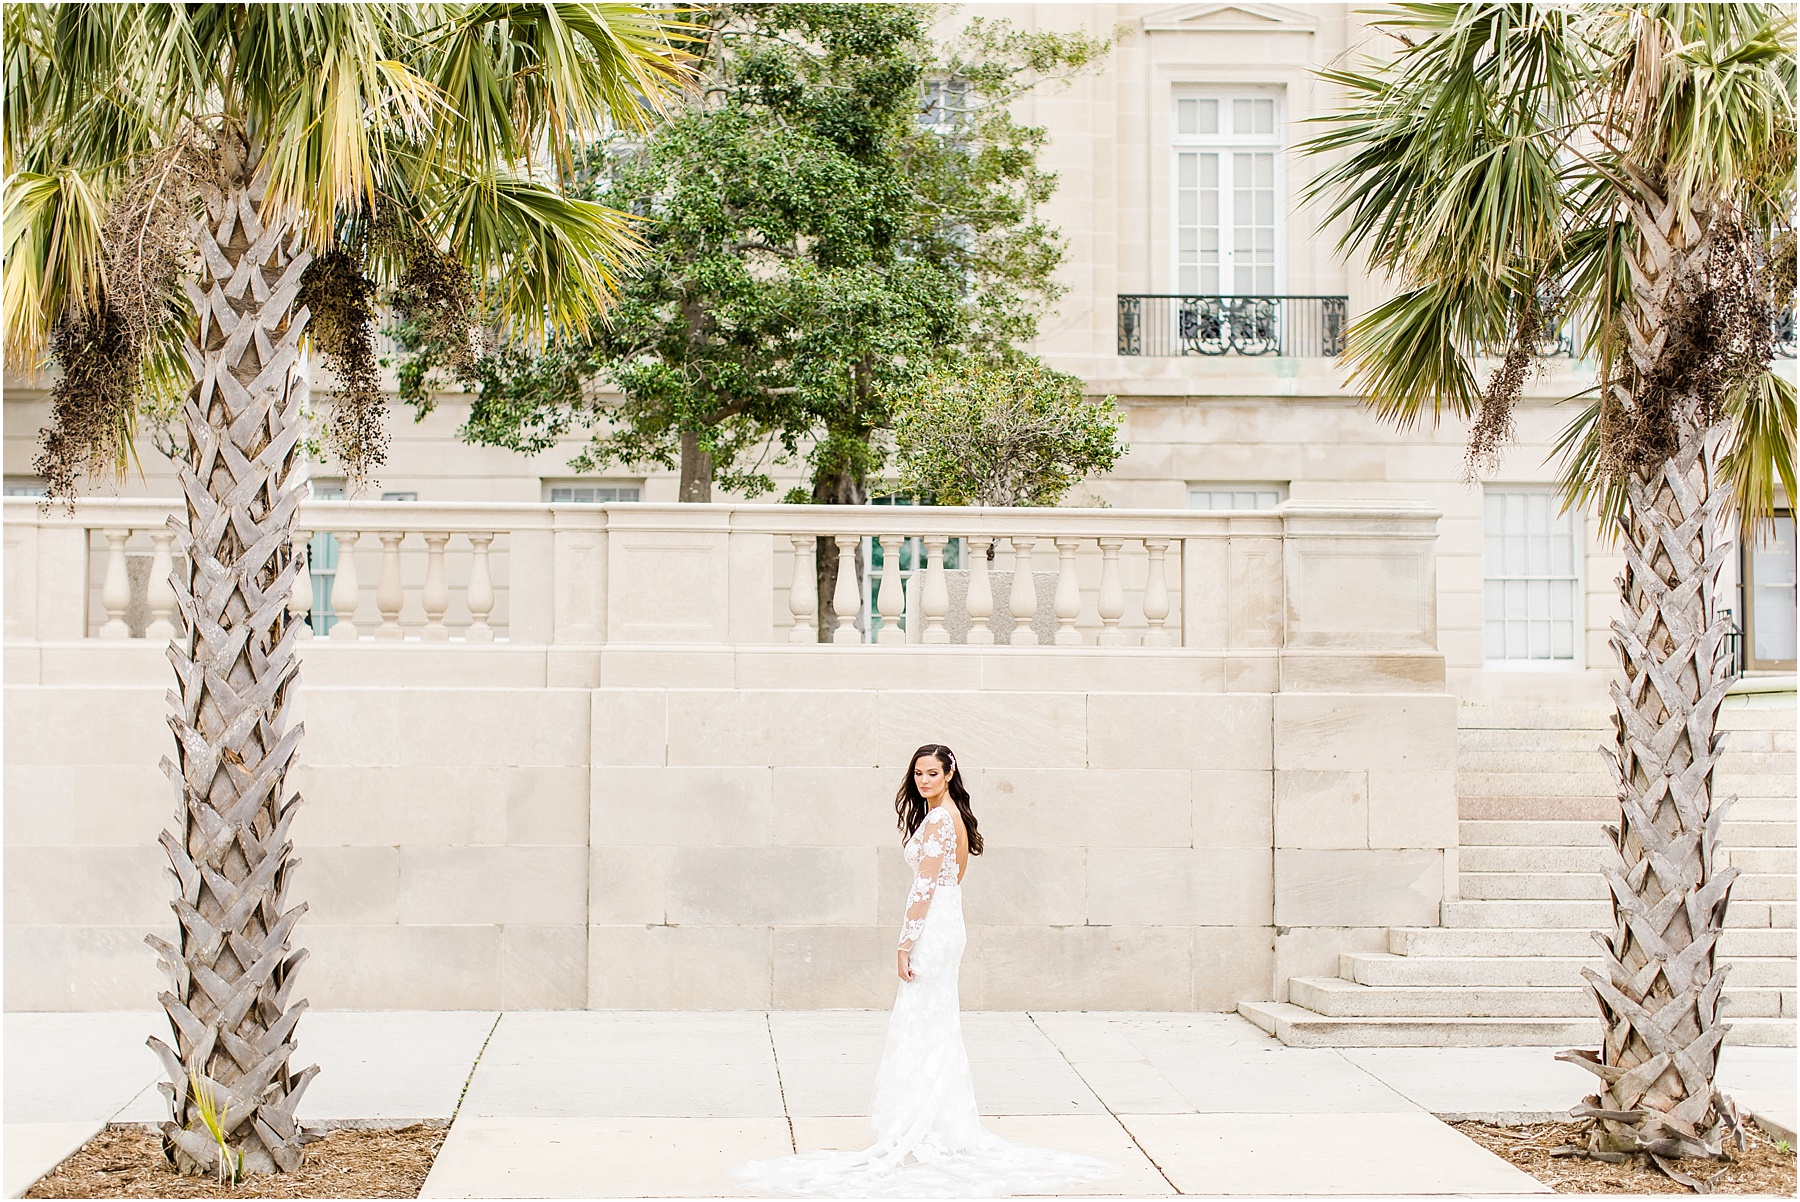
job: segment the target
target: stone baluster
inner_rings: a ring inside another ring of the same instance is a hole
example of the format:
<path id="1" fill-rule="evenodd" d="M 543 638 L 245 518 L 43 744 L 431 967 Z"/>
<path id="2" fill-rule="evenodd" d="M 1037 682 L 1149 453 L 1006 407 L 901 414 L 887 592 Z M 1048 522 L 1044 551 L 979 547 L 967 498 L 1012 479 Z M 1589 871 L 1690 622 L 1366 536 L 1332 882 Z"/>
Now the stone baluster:
<path id="1" fill-rule="evenodd" d="M 99 630 L 99 637 L 106 639 L 124 639 L 129 637 L 129 629 L 124 618 L 130 603 L 130 588 L 126 565 L 125 545 L 131 534 L 129 529 L 110 529 L 103 532 L 109 548 L 104 576 L 101 599 L 109 618 Z"/>
<path id="2" fill-rule="evenodd" d="M 426 641 L 447 641 L 449 632 L 443 620 L 449 604 L 449 593 L 445 569 L 445 548 L 450 536 L 442 531 L 424 534 L 428 550 L 426 578 L 422 594 L 422 601 L 426 614 L 426 622 L 420 637 Z"/>
<path id="3" fill-rule="evenodd" d="M 877 610 L 883 620 L 876 641 L 884 646 L 905 643 L 905 634 L 899 620 L 904 608 L 903 589 L 900 582 L 900 547 L 903 541 L 891 535 L 884 537 L 876 536 L 871 539 L 871 547 L 880 549 L 883 561 L 878 580 Z"/>
<path id="4" fill-rule="evenodd" d="M 468 534 L 472 550 L 471 573 L 466 595 L 472 622 L 466 633 L 466 642 L 492 642 L 495 634 L 488 620 L 495 602 L 488 551 L 495 535 L 487 532 Z"/>
<path id="5" fill-rule="evenodd" d="M 906 577 L 903 591 L 904 641 L 910 644 L 923 643 L 922 634 L 924 622 L 922 610 L 922 596 L 925 574 L 925 566 L 921 542 L 918 537 L 909 537 L 902 540 L 901 545 L 903 549 L 910 549 L 913 559 L 913 571 Z"/>
<path id="6" fill-rule="evenodd" d="M 964 544 L 969 562 L 969 581 L 966 605 L 970 623 L 966 642 L 975 645 L 992 645 L 995 636 L 988 623 L 993 610 L 993 604 L 988 559 L 988 552 L 994 540 L 989 536 L 973 535 L 965 538 Z"/>
<path id="7" fill-rule="evenodd" d="M 1054 542 L 1059 554 L 1058 582 L 1054 602 L 1058 625 L 1054 638 L 1055 645 L 1078 646 L 1082 643 L 1081 633 L 1074 627 L 1080 611 L 1080 593 L 1076 570 L 1076 554 L 1081 540 L 1077 538 L 1056 538 Z"/>
<path id="8" fill-rule="evenodd" d="M 921 601 L 924 620 L 924 629 L 921 641 L 927 644 L 948 644 L 951 637 L 945 627 L 945 619 L 949 606 L 948 588 L 943 565 L 943 552 L 948 539 L 945 535 L 926 535 L 923 540 L 926 551 L 926 569 Z"/>
<path id="9" fill-rule="evenodd" d="M 855 535 L 836 535 L 835 540 L 838 550 L 838 571 L 833 596 L 833 606 L 838 628 L 833 633 L 833 644 L 854 644 L 860 641 L 854 625 L 860 608 L 860 592 L 857 581 L 855 554 L 861 538 Z"/>
<path id="10" fill-rule="evenodd" d="M 172 618 L 176 602 L 176 594 L 170 579 L 173 568 L 171 547 L 174 537 L 173 530 L 165 529 L 150 531 L 154 547 L 150 569 L 146 599 L 151 618 L 146 630 L 146 638 L 168 641 L 174 636 L 175 630 Z"/>
<path id="11" fill-rule="evenodd" d="M 287 606 L 290 623 L 299 623 L 301 628 L 296 636 L 303 641 L 314 636 L 309 623 L 309 616 L 312 605 L 313 584 L 309 564 L 309 549 L 311 532 L 302 530 L 294 532 L 293 553 L 298 559 L 298 567 Z"/>
<path id="12" fill-rule="evenodd" d="M 793 548 L 793 572 L 790 584 L 788 602 L 793 621 L 787 640 L 796 644 L 813 643 L 817 641 L 815 618 L 818 606 L 816 553 L 816 537 L 810 534 L 791 534 L 790 538 Z"/>
<path id="13" fill-rule="evenodd" d="M 1039 638 L 1032 625 L 1037 603 L 1035 583 L 1031 563 L 1035 539 L 1013 535 L 1010 539 L 1014 553 L 1013 573 L 1009 601 L 1014 623 L 1010 641 L 1013 646 L 1033 646 L 1038 644 Z"/>
<path id="14" fill-rule="evenodd" d="M 381 532 L 378 536 L 383 547 L 381 572 L 376 597 L 382 620 L 375 634 L 378 640 L 402 640 L 405 634 L 398 619 L 404 604 L 404 592 L 401 573 L 400 547 L 405 535 L 401 532 Z"/>
<path id="15" fill-rule="evenodd" d="M 1166 579 L 1165 554 L 1171 540 L 1164 538 L 1145 538 L 1144 543 L 1149 558 L 1147 578 L 1143 598 L 1143 610 L 1148 628 L 1143 640 L 1145 646 L 1171 646 L 1171 636 L 1164 626 L 1170 610 Z"/>
<path id="16" fill-rule="evenodd" d="M 334 618 L 329 638 L 340 641 L 354 641 L 360 636 L 354 618 L 360 597 L 360 586 L 355 568 L 354 551 L 360 532 L 341 531 L 336 533 L 338 545 L 338 560 L 330 597 Z"/>
<path id="17" fill-rule="evenodd" d="M 1098 538 L 1098 544 L 1103 554 L 1102 575 L 1097 606 L 1103 626 L 1097 637 L 1097 646 L 1124 646 L 1124 635 L 1119 626 L 1124 609 L 1124 594 L 1121 580 L 1119 554 L 1124 539 L 1116 537 Z"/>

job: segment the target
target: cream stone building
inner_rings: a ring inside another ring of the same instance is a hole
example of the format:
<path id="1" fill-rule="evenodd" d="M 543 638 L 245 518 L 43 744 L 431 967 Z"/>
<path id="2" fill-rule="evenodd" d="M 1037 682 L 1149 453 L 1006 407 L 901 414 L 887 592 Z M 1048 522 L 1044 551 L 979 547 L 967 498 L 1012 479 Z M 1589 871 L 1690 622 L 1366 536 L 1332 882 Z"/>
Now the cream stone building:
<path id="1" fill-rule="evenodd" d="M 1575 969 L 1522 972 L 1517 947 L 1574 966 L 1604 905 L 1591 844 L 1611 791 L 1599 759 L 1619 556 L 1591 516 L 1558 512 L 1550 450 L 1593 366 L 1563 355 L 1531 382 L 1516 442 L 1493 473 L 1466 479 L 1461 422 L 1397 431 L 1360 406 L 1337 357 L 1345 325 L 1383 292 L 1305 205 L 1295 143 L 1337 97 L 1315 74 L 1369 37 L 1345 5 L 968 5 L 1027 26 L 1118 33 L 1104 69 L 1020 102 L 1019 118 L 1050 131 L 1045 161 L 1061 182 L 1044 215 L 1068 238 L 1064 295 L 1035 349 L 1123 408 L 1129 453 L 1058 511 L 867 510 L 862 513 L 743 503 L 677 507 L 672 472 L 570 473 L 576 440 L 530 459 L 457 441 L 467 401 L 450 395 L 421 423 L 397 414 L 378 498 L 346 501 L 328 463 L 312 466 L 311 577 L 295 607 L 318 634 L 306 652 L 303 851 L 315 1004 L 353 1006 L 884 1006 L 889 948 L 905 884 L 888 801 L 913 744 L 940 739 L 959 747 L 993 846 L 971 888 L 970 1005 L 1244 1010 L 1294 1042 L 1546 1042 L 1589 1037 Z M 162 526 L 177 491 L 166 463 L 146 452 L 143 472 L 68 517 L 6 502 L 7 1007 L 141 1006 L 155 991 L 143 930 L 170 925 L 155 840 L 170 805 L 157 772 L 171 598 L 154 585 L 174 553 Z M 1791 510 L 1729 570 L 1747 685 L 1732 706 L 1738 925 L 1730 935 L 1743 1038 L 1792 1043 L 1794 539 Z M 883 565 L 836 605 L 859 616 L 829 645 L 813 641 L 812 555 L 859 549 Z M 11 375 L 5 401 L 6 490 L 29 497 L 42 380 Z M 98 891 L 56 889 L 71 872 L 104 880 Z"/>

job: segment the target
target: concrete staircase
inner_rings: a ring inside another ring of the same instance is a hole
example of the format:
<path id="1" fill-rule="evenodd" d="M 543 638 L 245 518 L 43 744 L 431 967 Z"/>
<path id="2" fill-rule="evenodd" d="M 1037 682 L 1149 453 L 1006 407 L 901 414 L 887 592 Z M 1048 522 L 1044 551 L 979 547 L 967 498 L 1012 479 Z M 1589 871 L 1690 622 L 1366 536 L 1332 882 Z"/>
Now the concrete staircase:
<path id="1" fill-rule="evenodd" d="M 1594 1046 L 1600 1038 L 1600 1022 L 1579 969 L 1598 960 L 1590 932 L 1610 926 L 1609 896 L 1598 870 L 1609 855 L 1601 823 L 1617 819 L 1610 781 L 1596 747 L 1610 737 L 1605 712 L 1517 706 L 1463 706 L 1459 715 L 1460 899 L 1443 902 L 1439 927 L 1389 929 L 1386 951 L 1340 955 L 1338 977 L 1292 977 L 1286 1002 L 1242 1003 L 1238 1011 L 1288 1044 L 1319 1046 Z M 1724 724 L 1733 732 L 1717 778 L 1718 796 L 1739 795 L 1723 829 L 1729 858 L 1740 870 L 1719 952 L 1732 966 L 1727 988 L 1732 1043 L 1794 1046 L 1796 1011 L 1794 694 L 1734 696 Z"/>

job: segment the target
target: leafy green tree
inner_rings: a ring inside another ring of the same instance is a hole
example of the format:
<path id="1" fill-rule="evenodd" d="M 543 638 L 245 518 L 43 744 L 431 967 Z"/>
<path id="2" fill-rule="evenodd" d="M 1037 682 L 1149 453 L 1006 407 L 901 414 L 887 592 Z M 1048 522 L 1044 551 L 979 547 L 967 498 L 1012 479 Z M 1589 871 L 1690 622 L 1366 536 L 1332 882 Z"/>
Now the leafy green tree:
<path id="1" fill-rule="evenodd" d="M 772 488 L 768 463 L 808 461 L 812 501 L 860 503 L 879 464 L 872 436 L 887 425 L 892 401 L 918 385 L 936 357 L 963 350 L 999 356 L 1035 334 L 1037 315 L 1054 296 L 1062 242 L 1034 213 L 1055 183 L 1036 163 L 1045 132 L 1015 123 L 1007 104 L 1027 89 L 1090 67 L 1106 49 L 1102 40 L 972 22 L 949 48 L 932 43 L 930 7 L 896 4 L 777 4 L 710 6 L 705 85 L 694 102 L 642 138 L 620 138 L 594 148 L 577 171 L 580 194 L 641 215 L 646 252 L 606 324 L 588 336 L 492 356 L 467 375 L 478 391 L 464 435 L 476 441 L 538 452 L 577 425 L 595 430 L 578 470 L 618 463 L 680 466 L 682 499 L 708 500 L 714 483 L 754 495 Z M 414 401 L 424 402 L 443 373 L 426 342 L 408 369 Z"/>
<path id="2" fill-rule="evenodd" d="M 1027 358 L 1012 362 L 967 361 L 930 374 L 920 389 L 895 404 L 893 431 L 901 488 L 943 505 L 1044 506 L 1056 505 L 1081 478 L 1110 470 L 1124 451 L 1118 437 L 1120 417 L 1112 398 L 1086 398 L 1078 378 L 1051 370 L 1037 360 Z"/>
<path id="3" fill-rule="evenodd" d="M 617 273 L 637 251 L 622 215 L 537 181 L 541 155 L 564 156 L 611 123 L 639 124 L 686 76 L 668 21 L 637 6 L 570 4 L 74 4 L 6 6 L 6 339 L 13 362 L 53 361 L 52 421 L 38 462 L 54 496 L 71 497 L 79 474 L 123 461 L 147 396 L 173 384 L 182 400 L 184 514 L 173 522 L 187 566 L 172 578 L 183 626 L 172 645 L 175 757 L 163 764 L 182 802 L 178 829 L 161 837 L 177 886 L 178 941 L 150 937 L 170 981 L 162 996 L 176 1046 L 150 1040 L 169 1073 L 164 1149 L 182 1172 L 265 1173 L 298 1169 L 311 1134 L 297 1126 L 295 1108 L 317 1067 L 291 1072 L 296 1024 L 307 1004 L 291 996 L 303 952 L 289 946 L 304 905 L 288 907 L 295 797 L 283 793 L 302 727 L 289 724 L 298 630 L 286 607 L 303 551 L 294 545 L 306 341 L 325 351 L 343 383 L 332 434 L 357 475 L 380 460 L 380 393 L 368 334 L 378 285 L 391 285 L 413 318 L 465 343 L 476 290 L 500 319 L 528 327 L 582 324 L 608 304 Z"/>
<path id="4" fill-rule="evenodd" d="M 1343 242 L 1395 277 L 1402 291 L 1351 326 L 1347 361 L 1370 404 L 1389 419 L 1472 418 L 1471 467 L 1478 467 L 1508 440 L 1516 398 L 1547 328 L 1573 320 L 1581 354 L 1598 362 L 1599 383 L 1563 437 L 1564 488 L 1570 503 L 1596 503 L 1625 546 L 1621 615 L 1611 629 L 1623 676 L 1612 685 L 1617 737 L 1609 752 L 1621 806 L 1613 864 L 1603 870 L 1614 906 L 1602 970 L 1584 969 L 1605 1026 L 1603 1048 L 1562 1054 L 1597 1075 L 1601 1088 L 1574 1112 L 1590 1121 L 1584 1148 L 1594 1156 L 1646 1155 L 1676 1180 L 1701 1189 L 1670 1157 L 1720 1157 L 1739 1119 L 1714 1082 L 1724 1024 L 1717 945 L 1736 868 L 1718 862 L 1720 822 L 1730 803 L 1714 801 L 1718 710 L 1734 675 L 1716 581 L 1730 553 L 1733 510 L 1749 525 L 1771 513 L 1775 478 L 1794 496 L 1795 390 L 1771 370 L 1774 319 L 1794 298 L 1795 52 L 1792 10 L 1768 4 L 1427 4 L 1385 8 L 1375 26 L 1397 40 L 1387 60 L 1326 72 L 1349 98 L 1308 150 L 1327 159 L 1314 192 L 1348 228 Z M 1475 350 L 1505 348 L 1500 368 L 1478 383 Z"/>

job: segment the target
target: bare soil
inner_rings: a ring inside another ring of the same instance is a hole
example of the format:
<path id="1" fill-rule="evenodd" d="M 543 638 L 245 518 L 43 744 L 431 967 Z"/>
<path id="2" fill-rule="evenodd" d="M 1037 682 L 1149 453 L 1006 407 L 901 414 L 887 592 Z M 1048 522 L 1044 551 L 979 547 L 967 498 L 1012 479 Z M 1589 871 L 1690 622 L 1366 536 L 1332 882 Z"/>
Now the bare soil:
<path id="1" fill-rule="evenodd" d="M 1691 1193 L 1686 1187 L 1659 1172 L 1646 1158 L 1618 1165 L 1579 1157 L 1552 1157 L 1549 1152 L 1557 1147 L 1579 1143 L 1580 1126 L 1569 1122 L 1505 1126 L 1476 1122 L 1458 1122 L 1451 1125 L 1477 1143 L 1558 1192 L 1606 1194 Z M 1679 1160 L 1672 1162 L 1683 1172 L 1704 1182 L 1712 1178 L 1712 1191 L 1721 1194 L 1770 1194 L 1793 1197 L 1796 1191 L 1796 1152 L 1778 1150 L 1776 1142 L 1747 1121 L 1745 1149 L 1730 1148 L 1734 1161 Z"/>
<path id="2" fill-rule="evenodd" d="M 216 1177 L 183 1177 L 162 1157 L 159 1134 L 141 1126 L 110 1125 L 32 1186 L 24 1198 L 159 1198 L 182 1199 L 287 1198 L 416 1198 L 448 1131 L 447 1124 L 420 1124 L 399 1128 L 338 1128 L 307 1147 L 307 1160 L 299 1172 L 249 1178 L 234 1187 L 221 1185 Z"/>

